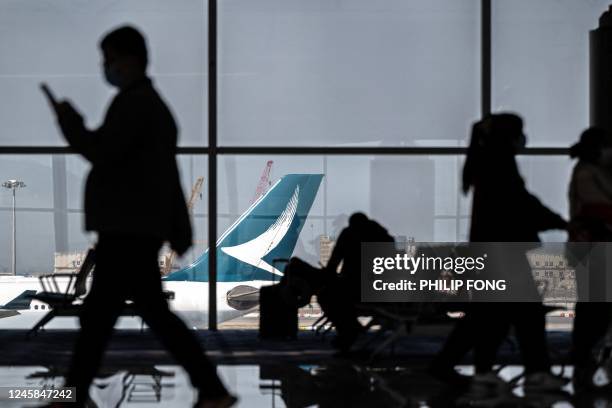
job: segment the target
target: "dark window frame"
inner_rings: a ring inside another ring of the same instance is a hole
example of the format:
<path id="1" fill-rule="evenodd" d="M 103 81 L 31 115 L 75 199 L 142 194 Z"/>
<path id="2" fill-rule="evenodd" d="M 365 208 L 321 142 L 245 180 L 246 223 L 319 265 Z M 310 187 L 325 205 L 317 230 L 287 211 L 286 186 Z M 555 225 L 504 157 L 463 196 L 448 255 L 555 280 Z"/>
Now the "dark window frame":
<path id="1" fill-rule="evenodd" d="M 209 330 L 217 330 L 216 288 L 216 271 L 217 207 L 217 160 L 220 155 L 375 155 L 417 156 L 422 155 L 464 155 L 468 147 L 349 147 L 317 146 L 219 146 L 217 142 L 217 48 L 218 40 L 217 8 L 218 0 L 208 0 L 207 18 L 208 22 L 208 117 L 207 146 L 184 146 L 176 148 L 179 155 L 197 155 L 206 156 L 208 161 L 208 240 L 210 244 L 209 257 Z M 491 112 L 492 86 L 491 82 L 492 64 L 492 29 L 491 0 L 481 0 L 481 111 L 483 115 Z M 71 155 L 76 153 L 69 147 L 63 146 L 0 146 L 0 155 Z M 568 149 L 563 147 L 524 148 L 519 154 L 533 156 L 567 156 Z"/>

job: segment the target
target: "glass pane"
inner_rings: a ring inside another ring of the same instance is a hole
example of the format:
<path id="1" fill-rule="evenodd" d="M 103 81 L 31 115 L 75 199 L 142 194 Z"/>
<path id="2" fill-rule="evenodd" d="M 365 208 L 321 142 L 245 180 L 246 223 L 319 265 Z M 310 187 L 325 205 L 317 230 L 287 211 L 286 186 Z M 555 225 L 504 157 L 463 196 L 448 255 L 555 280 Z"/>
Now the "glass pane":
<path id="1" fill-rule="evenodd" d="M 608 7 L 609 1 L 599 0 L 537 0 L 495 0 L 493 6 L 493 111 L 515 111 L 524 117 L 531 146 L 567 146 L 576 140 L 581 131 L 589 125 L 589 31 L 598 27 L 598 18 Z"/>
<path id="2" fill-rule="evenodd" d="M 290 203 L 292 190 L 279 190 L 284 176 L 299 174 L 324 174 L 320 185 L 314 192 L 314 199 L 296 239 L 292 240 L 291 229 L 272 251 L 252 259 L 262 259 L 270 264 L 276 259 L 297 256 L 313 265 L 326 264 L 335 240 L 353 212 L 361 211 L 382 224 L 397 241 L 445 242 L 466 241 L 468 237 L 471 212 L 471 198 L 460 193 L 460 178 L 464 156 L 221 156 L 219 163 L 219 236 L 229 237 L 225 231 L 232 228 L 244 233 L 233 242 L 220 242 L 219 264 L 230 265 L 240 272 L 218 286 L 219 310 L 218 318 L 223 327 L 257 327 L 258 315 L 235 309 L 230 303 L 223 303 L 237 286 L 257 287 L 279 281 L 279 277 L 259 267 L 254 268 L 246 264 L 240 252 L 232 254 L 224 249 L 256 240 L 266 228 L 271 228 Z M 565 157 L 521 156 L 518 160 L 521 173 L 529 190 L 551 209 L 567 218 L 567 188 L 573 163 Z M 542 240 L 562 242 L 566 240 L 565 232 L 554 231 L 541 234 Z M 265 191 L 271 191 L 253 211 L 253 216 L 247 216 L 255 196 Z M 297 203 L 309 201 L 309 192 L 300 190 Z M 267 220 L 264 226 L 259 225 L 249 231 L 251 219 Z M 255 211 L 262 204 L 265 209 L 275 208 L 263 216 Z M 302 310 L 301 314 L 309 316 L 301 324 L 317 317 L 308 311 Z M 265 170 L 268 162 L 272 161 L 270 176 L 265 178 Z M 305 216 L 301 211 L 298 203 L 297 216 Z M 224 274 L 227 269 L 221 268 L 218 273 Z"/>
<path id="3" fill-rule="evenodd" d="M 95 236 L 84 232 L 84 223 L 82 206 L 85 177 L 89 169 L 89 165 L 79 157 L 74 155 L 40 156 L 2 156 L 0 163 L 0 173 L 4 177 L 0 183 L 10 179 L 15 179 L 25 182 L 25 187 L 16 189 L 17 260 L 17 273 L 35 275 L 53 272 L 55 253 L 83 252 L 95 242 Z M 191 262 L 208 247 L 207 236 L 207 171 L 205 156 L 179 155 L 178 160 L 183 190 L 188 201 L 197 179 L 202 176 L 205 180 L 200 190 L 194 195 L 193 207 L 194 247 L 181 259 L 177 259 L 177 267 Z M 0 187 L 0 215 L 2 219 L 0 226 L 0 273 L 10 272 L 10 263 L 12 243 L 12 197 L 11 190 Z M 147 201 L 155 199 L 155 191 L 142 197 L 142 206 L 146 205 Z"/>
<path id="4" fill-rule="evenodd" d="M 266 242 L 262 248 L 273 248 L 263 254 L 258 252 L 268 264 L 280 270 L 283 263 L 274 263 L 275 259 L 297 256 L 313 265 L 326 264 L 333 245 L 341 230 L 347 226 L 349 215 L 360 210 L 382 224 L 397 241 L 404 242 L 412 238 L 417 241 L 464 241 L 467 235 L 466 222 L 470 211 L 469 199 L 459 192 L 459 169 L 464 161 L 462 156 L 250 156 L 221 156 L 219 163 L 219 196 L 219 236 L 225 237 L 220 241 L 219 264 L 227 266 L 219 270 L 221 284 L 218 288 L 219 308 L 218 318 L 224 327 L 257 327 L 257 316 L 237 309 L 231 303 L 221 301 L 230 298 L 236 287 L 257 287 L 278 281 L 279 277 L 262 268 L 249 266 L 250 260 L 243 257 L 250 249 L 243 247 L 232 253 L 227 248 L 256 241 L 263 231 L 274 226 L 288 210 L 293 195 L 297 194 L 297 208 L 286 232 L 272 235 L 284 237 L 273 244 Z M 300 188 L 296 193 L 295 186 L 285 182 L 297 174 L 324 175 L 319 185 L 311 189 L 304 184 L 297 184 Z M 315 310 L 302 309 L 300 313 L 308 317 L 299 324 L 312 323 L 318 309 L 315 304 Z M 269 192 L 253 210 L 252 215 L 247 215 L 255 197 L 267 191 Z M 236 270 L 236 275 L 227 280 L 221 276 L 229 270 Z M 293 230 L 296 217 L 302 222 L 301 231 Z M 272 161 L 270 176 L 265 178 L 265 170 L 268 162 Z M 269 211 L 260 212 L 260 207 Z M 307 208 L 312 200 L 309 212 Z"/>
<path id="5" fill-rule="evenodd" d="M 17 207 L 21 209 L 30 208 L 37 209 L 35 208 L 45 209 L 52 208 L 53 204 L 53 174 L 51 170 L 51 163 L 52 161 L 50 156 L 25 156 L 18 155 L 14 156 L 1 156 L 0 163 L 0 184 L 10 180 L 16 180 L 25 182 L 25 187 L 17 189 L 15 195 Z M 4 210 L 12 206 L 12 198 L 11 191 L 1 187 L 0 205 Z"/>
<path id="6" fill-rule="evenodd" d="M 91 241 L 82 230 L 80 198 L 82 174 L 74 174 L 66 163 L 74 159 L 69 156 L 34 156 L 16 155 L 3 157 L 0 161 L 0 172 L 3 176 L 2 182 L 11 179 L 23 181 L 26 186 L 15 191 L 16 251 L 16 271 L 18 275 L 34 275 L 47 274 L 54 271 L 55 253 L 81 252 L 87 249 Z M 12 232 L 13 223 L 12 212 L 12 190 L 0 187 L 0 215 L 1 219 L 0 252 L 0 272 L 12 274 L 12 253 L 13 249 Z M 68 199 L 68 194 L 79 196 L 77 198 Z M 71 203 L 79 201 L 79 206 L 71 206 Z"/>
<path id="7" fill-rule="evenodd" d="M 69 1 L 59 2 L 47 0 L 32 2 L 9 0 L 0 2 L 0 53 L 3 57 L 0 61 L 0 119 L 3 129 L 0 139 L 1 145 L 65 145 L 37 85 L 43 81 L 48 82 L 58 96 L 70 98 L 79 108 L 86 118 L 89 126 L 98 126 L 113 92 L 102 79 L 98 43 L 103 34 L 116 26 L 128 23 L 140 28 L 148 38 L 151 65 L 149 70 L 162 94 L 173 110 L 181 129 L 180 145 L 201 145 L 205 143 L 206 103 L 207 42 L 205 2 L 201 0 L 182 0 L 169 2 L 160 0 L 112 1 Z"/>
<path id="8" fill-rule="evenodd" d="M 382 1 L 360 0 L 343 1 L 313 0 L 225 0 L 220 2 L 220 96 L 220 145 L 465 145 L 467 125 L 479 114 L 480 88 L 480 0 L 400 0 Z"/>
<path id="9" fill-rule="evenodd" d="M 350 214 L 357 211 L 364 212 L 388 228 L 392 235 L 413 237 L 418 241 L 455 241 L 461 239 L 455 233 L 436 235 L 435 220 L 455 219 L 458 214 L 466 217 L 469 213 L 469 202 L 459 191 L 459 173 L 464 157 L 453 156 L 272 156 L 272 170 L 266 188 L 288 174 L 324 174 L 323 178 L 302 231 L 296 252 L 297 256 L 307 256 L 318 253 L 317 242 L 320 235 L 337 235 L 345 226 Z M 219 235 L 231 225 L 252 203 L 268 158 L 260 156 L 221 156 L 219 164 Z M 310 259 L 316 263 L 317 257 Z"/>
<path id="10" fill-rule="evenodd" d="M 24 181 L 25 187 L 16 190 L 16 270 L 18 278 L 0 278 L 0 304 L 6 304 L 24 290 L 41 289 L 37 276 L 57 272 L 72 273 L 78 269 L 87 251 L 96 241 L 96 234 L 84 232 L 83 195 L 85 177 L 89 170 L 89 165 L 77 155 L 35 156 L 10 155 L 1 157 L 0 164 L 1 183 L 9 179 Z M 207 156 L 179 155 L 178 161 L 183 191 L 192 209 L 193 246 L 184 256 L 169 263 L 169 249 L 164 247 L 160 254 L 160 266 L 171 273 L 193 262 L 208 248 L 207 197 Z M 207 323 L 208 302 L 199 300 L 207 298 L 208 286 L 191 282 L 168 289 L 175 292 L 175 298 L 170 304 L 188 323 L 190 327 L 204 327 Z M 12 190 L 0 187 L 0 275 L 13 274 Z M 43 316 L 35 313 L 22 318 L 18 316 L 0 320 L 0 328 L 30 328 Z M 63 328 L 77 328 L 74 319 L 57 319 L 48 327 Z M 138 201 L 143 207 L 159 198 L 157 191 L 146 191 Z M 127 319 L 118 326 L 134 328 L 140 327 L 140 322 L 135 319 Z M 117 268 L 121 267 L 122 254 L 117 255 Z M 199 178 L 203 178 L 200 189 L 194 189 Z M 126 175 L 125 182 L 139 183 Z M 159 220 L 150 220 L 153 224 Z"/>

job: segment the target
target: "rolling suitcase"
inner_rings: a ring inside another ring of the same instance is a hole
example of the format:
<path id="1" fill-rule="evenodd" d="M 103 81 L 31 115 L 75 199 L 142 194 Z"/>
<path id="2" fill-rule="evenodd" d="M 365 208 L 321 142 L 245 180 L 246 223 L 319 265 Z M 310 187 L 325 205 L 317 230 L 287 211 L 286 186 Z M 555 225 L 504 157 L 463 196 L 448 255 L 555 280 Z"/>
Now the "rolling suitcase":
<path id="1" fill-rule="evenodd" d="M 259 337 L 262 339 L 274 339 L 279 340 L 294 339 L 297 337 L 298 325 L 298 320 L 297 307 L 289 305 L 283 301 L 280 284 L 261 287 L 260 292 L 260 300 L 259 298 L 260 308 Z"/>

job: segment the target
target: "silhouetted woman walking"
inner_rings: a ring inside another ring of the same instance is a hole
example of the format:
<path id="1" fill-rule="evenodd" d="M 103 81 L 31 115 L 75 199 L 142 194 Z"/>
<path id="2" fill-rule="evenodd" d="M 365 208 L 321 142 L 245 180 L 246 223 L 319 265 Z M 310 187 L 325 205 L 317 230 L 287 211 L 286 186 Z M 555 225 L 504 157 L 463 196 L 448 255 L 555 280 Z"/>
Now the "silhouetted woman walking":
<path id="1" fill-rule="evenodd" d="M 470 242 L 539 243 L 538 231 L 551 229 L 566 229 L 566 221 L 541 204 L 539 200 L 527 191 L 518 169 L 515 156 L 526 143 L 521 117 L 511 114 L 495 114 L 488 116 L 473 126 L 472 135 L 463 173 L 463 192 L 473 192 Z M 563 381 L 551 375 L 545 335 L 545 314 L 541 301 L 529 303 L 473 303 L 468 305 L 465 316 L 458 324 L 433 364 L 432 371 L 436 376 L 452 378 L 454 374 L 449 369 L 459 362 L 470 349 L 474 348 L 476 374 L 472 382 L 473 389 L 493 391 L 508 386 L 491 370 L 498 350 L 511 326 L 515 328 L 525 367 L 525 389 L 534 391 L 557 390 L 563 385 Z M 526 257 L 522 255 L 513 257 L 511 278 L 527 283 L 524 287 L 530 290 L 535 288 Z M 500 252 L 512 251 L 513 245 L 509 245 Z"/>

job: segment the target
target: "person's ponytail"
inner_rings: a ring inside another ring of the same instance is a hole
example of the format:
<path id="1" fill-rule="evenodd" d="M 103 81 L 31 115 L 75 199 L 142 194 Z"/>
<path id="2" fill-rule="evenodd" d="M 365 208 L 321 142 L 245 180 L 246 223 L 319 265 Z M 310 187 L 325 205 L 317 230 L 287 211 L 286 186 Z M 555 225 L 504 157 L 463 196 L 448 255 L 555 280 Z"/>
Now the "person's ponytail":
<path id="1" fill-rule="evenodd" d="M 474 184 L 476 176 L 481 166 L 484 152 L 483 153 L 484 134 L 485 132 L 484 119 L 473 124 L 472 127 L 469 146 L 467 152 L 462 175 L 462 191 L 466 195 Z"/>

